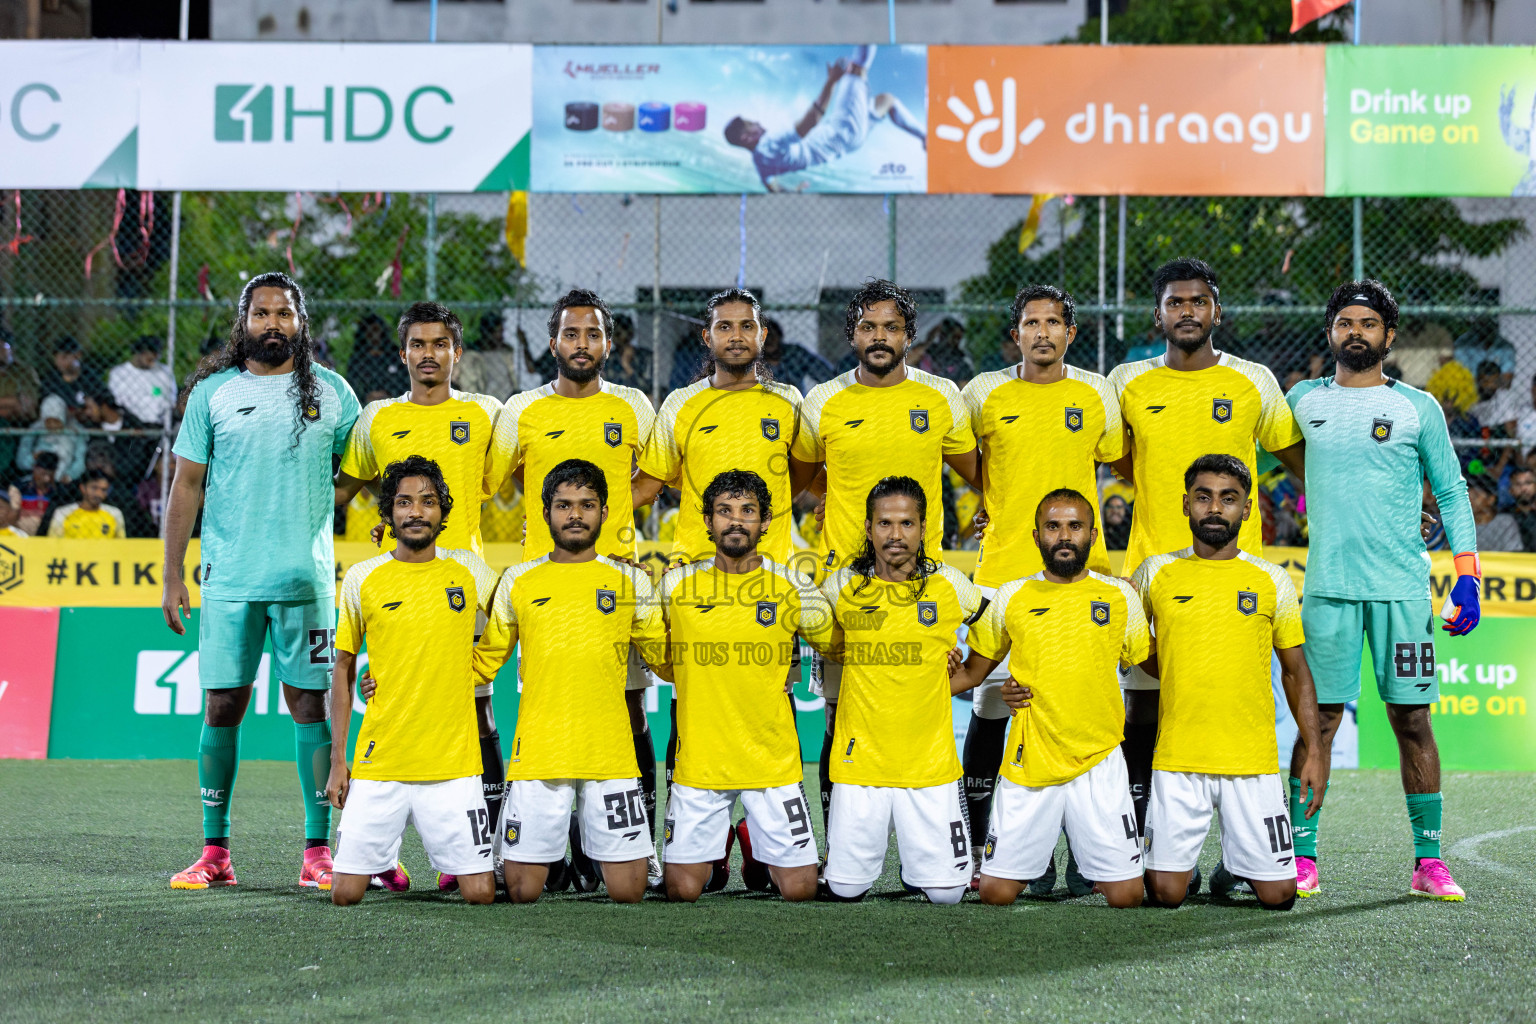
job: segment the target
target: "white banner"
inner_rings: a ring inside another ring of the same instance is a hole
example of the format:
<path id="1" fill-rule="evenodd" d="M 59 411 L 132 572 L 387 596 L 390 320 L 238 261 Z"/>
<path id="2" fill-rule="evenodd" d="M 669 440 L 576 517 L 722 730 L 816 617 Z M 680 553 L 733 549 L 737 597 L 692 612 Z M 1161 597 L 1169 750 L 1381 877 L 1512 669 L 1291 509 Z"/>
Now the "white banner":
<path id="1" fill-rule="evenodd" d="M 139 114 L 139 41 L 0 41 L 0 188 L 32 188 L 134 187 L 137 158 L 136 128 Z"/>
<path id="2" fill-rule="evenodd" d="M 139 179 L 141 187 L 155 189 L 493 191 L 528 187 L 532 47 L 527 45 L 297 44 L 144 42 L 142 48 Z"/>

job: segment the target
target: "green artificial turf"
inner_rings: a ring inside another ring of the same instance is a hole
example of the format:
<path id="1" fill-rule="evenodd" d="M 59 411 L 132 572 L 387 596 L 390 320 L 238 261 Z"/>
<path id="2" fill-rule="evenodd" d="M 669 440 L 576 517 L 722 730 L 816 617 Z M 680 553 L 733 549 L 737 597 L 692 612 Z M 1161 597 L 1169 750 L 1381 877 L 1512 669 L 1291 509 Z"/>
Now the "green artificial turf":
<path id="1" fill-rule="evenodd" d="M 649 899 L 639 906 L 617 907 L 596 896 L 552 896 L 534 906 L 474 908 L 438 895 L 417 838 L 408 835 L 403 858 L 422 892 L 370 894 L 358 908 L 334 909 L 325 894 L 296 887 L 303 829 L 292 763 L 244 763 L 234 796 L 236 888 L 199 892 L 171 891 L 167 880 L 200 852 L 194 762 L 0 761 L 0 1020 L 479 1020 L 498 1021 L 1232 1021 L 1512 1021 L 1536 1018 L 1536 894 L 1531 851 L 1536 775 L 1462 773 L 1445 779 L 1446 858 L 1470 897 L 1461 905 L 1408 897 L 1411 847 L 1399 780 L 1390 772 L 1339 772 L 1334 776 L 1322 839 L 1322 893 L 1285 914 L 1194 898 L 1179 910 L 1110 911 L 1099 898 L 1022 901 L 1013 908 L 937 907 L 900 892 L 893 846 L 884 878 L 862 904 L 789 904 L 733 886 L 690 907 Z M 1208 872 L 1217 855 L 1213 840 L 1201 862 Z"/>

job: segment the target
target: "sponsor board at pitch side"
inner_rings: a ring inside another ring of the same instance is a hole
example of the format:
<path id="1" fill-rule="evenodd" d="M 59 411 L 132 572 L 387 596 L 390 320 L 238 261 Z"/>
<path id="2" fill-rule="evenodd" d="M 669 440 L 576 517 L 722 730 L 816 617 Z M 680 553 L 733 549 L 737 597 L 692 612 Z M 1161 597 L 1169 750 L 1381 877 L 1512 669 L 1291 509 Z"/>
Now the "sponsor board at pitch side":
<path id="1" fill-rule="evenodd" d="M 440 44 L 426 61 L 423 47 L 403 44 L 305 44 L 147 43 L 142 44 L 139 177 L 144 187 L 237 190 L 330 190 L 501 191 L 528 187 L 532 46 L 525 45 Z"/>
<path id="2" fill-rule="evenodd" d="M 0 187 L 21 189 L 130 188 L 136 184 L 139 104 L 139 42 L 126 40 L 9 40 L 0 42 Z"/>
<path id="3" fill-rule="evenodd" d="M 1324 188 L 1324 46 L 1229 46 L 1001 47 L 931 46 L 928 52 L 929 86 L 928 184 L 934 193 L 1066 193 L 1154 195 L 1318 195 Z"/>

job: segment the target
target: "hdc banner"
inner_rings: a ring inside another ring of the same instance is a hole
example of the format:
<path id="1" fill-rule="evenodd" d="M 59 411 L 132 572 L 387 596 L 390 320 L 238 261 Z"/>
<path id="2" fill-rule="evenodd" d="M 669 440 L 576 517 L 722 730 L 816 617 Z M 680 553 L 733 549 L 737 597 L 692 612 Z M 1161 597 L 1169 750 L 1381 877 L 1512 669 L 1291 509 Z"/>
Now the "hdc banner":
<path id="1" fill-rule="evenodd" d="M 139 119 L 139 42 L 130 40 L 102 41 L 0 41 L 0 185 L 6 188 L 69 189 L 99 187 L 134 187 L 137 173 L 137 127 Z"/>
<path id="2" fill-rule="evenodd" d="M 1529 196 L 1536 191 L 1536 49 L 1521 47 L 1404 47 L 1331 47 L 1327 59 L 1327 192 L 1331 195 Z"/>
<path id="3" fill-rule="evenodd" d="M 496 191 L 527 188 L 532 46 L 442 44 L 430 47 L 413 45 L 143 43 L 140 186 L 169 189 Z"/>
<path id="4" fill-rule="evenodd" d="M 1176 46 L 929 47 L 929 191 L 936 192 L 1197 195 L 1312 195 L 1323 190 L 1323 46 L 1186 47 Z"/>

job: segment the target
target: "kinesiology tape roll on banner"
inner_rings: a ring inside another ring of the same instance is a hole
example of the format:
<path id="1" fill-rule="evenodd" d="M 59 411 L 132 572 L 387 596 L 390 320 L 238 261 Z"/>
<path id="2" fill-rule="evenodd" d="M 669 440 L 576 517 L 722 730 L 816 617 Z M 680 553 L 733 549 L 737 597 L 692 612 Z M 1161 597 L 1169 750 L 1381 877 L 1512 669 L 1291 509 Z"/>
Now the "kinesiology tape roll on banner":
<path id="1" fill-rule="evenodd" d="M 648 102 L 640 104 L 638 114 L 638 126 L 641 131 L 650 132 L 664 132 L 670 128 L 671 116 L 671 110 L 670 105 L 664 103 Z"/>
<path id="2" fill-rule="evenodd" d="M 676 104 L 675 111 L 675 129 L 679 131 L 695 132 L 704 130 L 706 126 L 706 104 L 702 103 L 684 102 Z"/>
<path id="3" fill-rule="evenodd" d="M 619 132 L 630 131 L 634 129 L 636 121 L 636 113 L 634 104 L 624 103 L 605 103 L 602 107 L 602 126 L 605 130 Z"/>
<path id="4" fill-rule="evenodd" d="M 574 131 L 592 131 L 598 127 L 598 104 L 590 102 L 572 102 L 565 105 L 565 117 L 564 122 L 566 129 Z"/>

